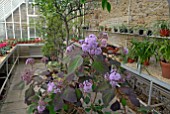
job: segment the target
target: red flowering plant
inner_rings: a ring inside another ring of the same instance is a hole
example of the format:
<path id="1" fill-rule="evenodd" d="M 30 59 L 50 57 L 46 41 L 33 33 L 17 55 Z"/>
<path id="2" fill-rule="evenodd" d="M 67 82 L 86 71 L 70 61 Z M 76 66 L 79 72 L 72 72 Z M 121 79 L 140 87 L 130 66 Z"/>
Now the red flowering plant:
<path id="1" fill-rule="evenodd" d="M 38 74 L 33 73 L 27 70 L 28 73 L 25 72 L 26 75 L 22 76 L 23 81 L 18 84 L 19 87 L 23 87 L 23 86 L 24 80 L 29 87 L 25 93 L 25 101 L 29 106 L 28 113 L 41 114 L 57 114 L 55 113 L 64 114 L 84 114 L 88 113 L 95 114 L 93 113 L 104 114 L 111 114 L 115 111 L 123 109 L 125 114 L 127 113 L 126 109 L 126 105 L 130 103 L 133 107 L 137 106 L 137 107 L 141 106 L 135 94 L 132 89 L 130 89 L 126 83 L 126 81 L 130 76 L 126 73 L 120 73 L 118 67 L 113 67 L 107 59 L 102 55 L 102 51 L 101 46 L 106 46 L 104 41 L 98 42 L 97 37 L 92 34 L 80 41 L 81 47 L 78 47 L 72 44 L 66 48 L 66 52 L 64 57 L 61 62 L 66 66 L 61 68 L 56 62 L 49 62 L 47 65 L 47 69 L 43 71 Z M 42 62 L 46 64 L 48 59 L 44 58 L 43 57 Z"/>

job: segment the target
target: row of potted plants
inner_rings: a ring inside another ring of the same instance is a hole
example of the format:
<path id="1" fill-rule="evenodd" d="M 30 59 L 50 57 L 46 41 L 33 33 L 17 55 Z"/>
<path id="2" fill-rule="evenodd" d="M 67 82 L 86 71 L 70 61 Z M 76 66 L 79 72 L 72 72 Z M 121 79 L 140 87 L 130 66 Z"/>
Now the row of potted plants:
<path id="1" fill-rule="evenodd" d="M 157 20 L 159 21 L 155 21 L 152 25 L 151 23 L 151 27 L 147 27 L 144 25 L 132 26 L 128 26 L 124 24 L 119 25 L 111 27 L 101 26 L 99 26 L 99 31 L 105 31 L 119 33 L 135 34 L 141 35 L 152 36 L 153 34 L 157 36 L 158 35 L 162 37 L 166 37 L 170 36 L 170 22 L 165 20 Z"/>
<path id="2" fill-rule="evenodd" d="M 3 56 L 7 54 L 9 50 L 17 44 L 33 43 L 40 43 L 44 41 L 40 38 L 30 39 L 24 38 L 22 39 L 10 39 L 2 41 L 0 41 L 0 56 Z"/>
<path id="3" fill-rule="evenodd" d="M 170 55 L 170 41 L 167 39 L 150 39 L 146 39 L 142 41 L 138 41 L 134 39 L 131 42 L 132 45 L 131 46 L 129 49 L 129 52 L 125 58 L 128 62 L 133 62 L 135 61 L 139 63 L 140 64 L 147 66 L 149 65 L 150 58 L 153 57 L 154 57 L 156 61 L 159 61 L 162 69 L 162 76 L 166 78 L 170 79 Z"/>

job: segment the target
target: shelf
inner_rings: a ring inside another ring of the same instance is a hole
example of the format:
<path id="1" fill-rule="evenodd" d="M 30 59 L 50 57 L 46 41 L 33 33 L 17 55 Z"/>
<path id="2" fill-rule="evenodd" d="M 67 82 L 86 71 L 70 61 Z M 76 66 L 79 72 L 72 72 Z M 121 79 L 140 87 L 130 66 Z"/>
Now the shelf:
<path id="1" fill-rule="evenodd" d="M 160 74 L 160 72 L 161 72 L 159 68 L 156 68 L 153 72 L 153 69 L 151 72 L 150 68 L 151 70 L 151 66 L 147 68 L 148 72 L 149 70 L 151 74 L 155 73 L 154 74 L 156 73 L 154 72 L 159 72 L 159 75 L 156 76 L 156 75 L 149 75 L 146 70 L 142 69 L 141 73 L 137 70 L 136 63 L 131 64 L 127 63 L 129 64 L 125 64 L 121 63 L 121 67 L 138 75 L 145 79 L 146 79 L 153 82 L 154 83 L 159 85 L 169 90 L 170 90 L 170 80 L 168 79 L 163 78 Z"/>
<path id="2" fill-rule="evenodd" d="M 91 30 L 85 30 L 88 32 L 106 32 L 110 34 L 114 34 L 123 35 L 133 36 L 140 37 L 146 37 L 151 38 L 164 39 L 170 39 L 170 37 L 165 37 L 157 36 L 151 35 L 153 36 L 147 36 L 146 34 L 140 35 L 136 33 L 123 33 L 117 32 L 105 31 Z"/>

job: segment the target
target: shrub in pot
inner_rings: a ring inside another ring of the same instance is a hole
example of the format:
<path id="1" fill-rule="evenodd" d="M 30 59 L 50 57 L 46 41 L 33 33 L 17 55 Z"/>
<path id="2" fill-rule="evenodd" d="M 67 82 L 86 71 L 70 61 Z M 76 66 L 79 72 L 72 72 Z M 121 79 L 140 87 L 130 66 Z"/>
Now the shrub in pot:
<path id="1" fill-rule="evenodd" d="M 161 66 L 162 70 L 162 75 L 165 79 L 166 78 L 170 79 L 170 41 L 166 39 L 163 40 L 163 38 L 160 42 L 159 40 L 157 44 L 158 44 L 158 52 Z"/>
<path id="2" fill-rule="evenodd" d="M 114 32 L 118 32 L 118 28 L 114 26 L 113 29 Z"/>
<path id="3" fill-rule="evenodd" d="M 99 31 L 103 31 L 104 30 L 104 26 L 99 26 Z"/>
<path id="4" fill-rule="evenodd" d="M 123 24 L 120 26 L 119 27 L 120 33 L 127 33 L 128 31 L 127 26 Z"/>
<path id="5" fill-rule="evenodd" d="M 148 29 L 150 30 L 147 30 L 147 34 L 146 32 L 147 36 L 152 36 L 153 33 L 152 30 Z"/>
<path id="6" fill-rule="evenodd" d="M 138 41 L 134 39 L 130 42 L 132 43 L 132 47 L 131 47 L 130 51 L 133 51 L 129 53 L 132 53 L 137 56 L 138 60 L 138 63 L 146 65 L 146 66 L 149 65 L 150 56 L 151 57 L 155 55 L 156 47 L 156 46 L 153 41 L 149 41 L 148 39 L 144 39 L 144 41 Z"/>
<path id="7" fill-rule="evenodd" d="M 130 34 L 133 34 L 134 32 L 132 27 L 130 27 L 128 31 Z"/>
<path id="8" fill-rule="evenodd" d="M 156 21 L 156 23 L 154 25 L 157 31 L 160 35 L 160 36 L 164 37 L 168 37 L 170 34 L 170 33 L 169 29 L 170 25 L 169 21 L 163 20 L 160 20 Z"/>

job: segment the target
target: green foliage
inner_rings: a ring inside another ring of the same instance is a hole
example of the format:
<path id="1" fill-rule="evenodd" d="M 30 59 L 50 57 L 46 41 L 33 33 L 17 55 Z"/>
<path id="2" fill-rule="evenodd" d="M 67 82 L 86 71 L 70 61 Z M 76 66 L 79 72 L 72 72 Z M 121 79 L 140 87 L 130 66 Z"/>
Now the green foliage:
<path id="1" fill-rule="evenodd" d="M 68 68 L 68 73 L 71 74 L 72 73 L 83 64 L 83 60 L 82 56 L 78 55 L 77 56 L 73 58 L 74 59 L 70 61 Z"/>
<path id="2" fill-rule="evenodd" d="M 110 102 L 114 97 L 115 96 L 114 91 L 113 89 L 109 89 L 102 91 L 102 99 L 105 106 L 108 106 Z"/>

